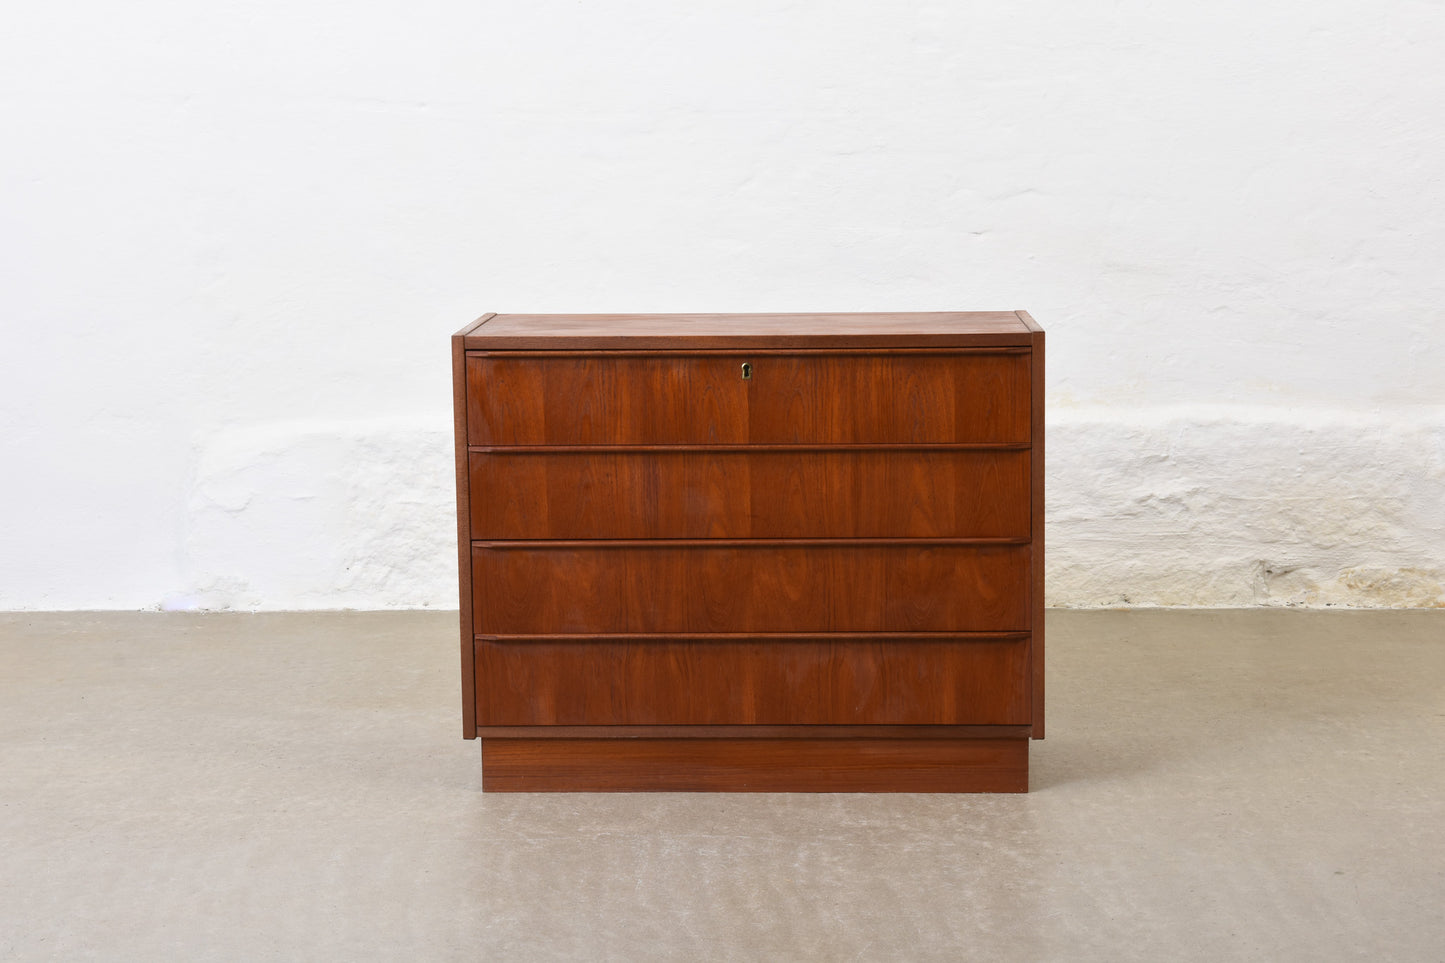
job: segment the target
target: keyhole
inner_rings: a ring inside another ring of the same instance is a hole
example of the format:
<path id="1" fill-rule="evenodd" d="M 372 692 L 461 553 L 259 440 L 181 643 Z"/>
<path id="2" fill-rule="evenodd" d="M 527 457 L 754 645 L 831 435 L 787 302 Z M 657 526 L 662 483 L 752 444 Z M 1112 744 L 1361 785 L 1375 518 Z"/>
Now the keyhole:
<path id="1" fill-rule="evenodd" d="M 750 380 L 752 377 L 752 365 L 749 363 L 742 363 L 741 368 L 741 375 L 743 380 Z"/>

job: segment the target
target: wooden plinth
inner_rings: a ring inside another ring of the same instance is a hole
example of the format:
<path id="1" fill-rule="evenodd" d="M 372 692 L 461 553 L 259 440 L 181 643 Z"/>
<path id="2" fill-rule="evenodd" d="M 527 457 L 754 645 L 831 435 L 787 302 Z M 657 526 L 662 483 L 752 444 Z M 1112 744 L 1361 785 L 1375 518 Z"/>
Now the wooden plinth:
<path id="1" fill-rule="evenodd" d="M 730 737 L 702 738 L 482 737 L 483 787 L 486 792 L 567 791 L 956 792 L 1028 792 L 1028 738 L 860 738 Z"/>

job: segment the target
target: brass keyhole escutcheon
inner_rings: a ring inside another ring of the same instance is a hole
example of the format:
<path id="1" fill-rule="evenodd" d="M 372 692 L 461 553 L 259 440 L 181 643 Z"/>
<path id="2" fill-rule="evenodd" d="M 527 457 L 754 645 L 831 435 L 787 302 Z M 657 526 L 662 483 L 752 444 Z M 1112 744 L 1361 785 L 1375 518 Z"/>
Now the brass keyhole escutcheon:
<path id="1" fill-rule="evenodd" d="M 751 363 L 745 363 L 747 362 L 741 364 L 741 376 L 743 380 L 751 380 L 752 376 L 752 367 Z"/>

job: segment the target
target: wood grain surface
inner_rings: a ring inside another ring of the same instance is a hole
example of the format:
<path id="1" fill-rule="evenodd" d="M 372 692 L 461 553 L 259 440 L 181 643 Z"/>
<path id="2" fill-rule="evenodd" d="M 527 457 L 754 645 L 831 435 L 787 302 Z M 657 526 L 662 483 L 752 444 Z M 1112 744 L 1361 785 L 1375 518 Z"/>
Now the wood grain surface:
<path id="1" fill-rule="evenodd" d="M 471 445 L 641 445 L 1024 443 L 1029 441 L 1029 355 L 1025 352 L 890 353 L 731 355 L 644 354 L 516 358 L 500 353 L 468 355 L 468 428 Z M 741 377 L 744 363 L 751 365 L 751 379 Z"/>
<path id="2" fill-rule="evenodd" d="M 524 739 L 483 739 L 483 791 L 758 791 L 781 792 L 1026 792 L 1028 788 L 1028 739 L 1019 738 L 942 740 L 938 739 Z"/>
<path id="3" fill-rule="evenodd" d="M 1031 473 L 1031 550 L 1033 625 L 1031 652 L 1032 694 L 1032 737 L 1039 740 L 1045 737 L 1045 525 L 1045 334 L 1041 326 L 1025 310 L 1015 312 L 1031 333 L 1030 367 Z"/>
<path id="4" fill-rule="evenodd" d="M 796 738 L 819 739 L 1029 739 L 1030 725 L 868 725 L 629 725 L 587 726 L 564 725 L 530 726 L 478 726 L 478 738 L 514 739 L 651 739 L 672 738 L 783 739 Z"/>
<path id="5" fill-rule="evenodd" d="M 762 636 L 745 639 L 639 639 L 557 638 L 527 641 L 478 639 L 476 657 L 479 725 L 688 725 L 896 724 L 900 725 L 1021 724 L 1029 722 L 1027 639 L 883 636 L 870 639 Z"/>
<path id="6" fill-rule="evenodd" d="M 1030 475 L 1028 451 L 898 449 L 888 448 L 855 450 L 663 449 L 619 451 L 498 448 L 470 453 L 471 529 L 477 539 L 906 537 L 1030 536 Z"/>
<path id="7" fill-rule="evenodd" d="M 522 542 L 474 544 L 475 621 L 477 634 L 900 631 L 1003 631 L 1029 629 L 1030 554 L 1028 544 L 934 544 L 911 541 L 875 545 L 824 539 L 806 543 L 735 542 L 653 543 Z"/>
<path id="8" fill-rule="evenodd" d="M 470 485 L 468 460 L 467 391 L 465 337 L 489 321 L 495 315 L 486 313 L 452 338 L 452 372 L 458 539 L 459 617 L 461 636 L 460 652 L 463 696 L 463 738 L 475 738 L 474 654 L 472 612 L 473 591 L 470 564 L 472 535 L 470 529 Z"/>
<path id="9" fill-rule="evenodd" d="M 509 349 L 588 349 L 706 347 L 767 347 L 790 348 L 821 347 L 957 346 L 1027 344 L 1028 332 L 1014 311 L 981 312 L 734 314 L 599 314 L 569 315 L 499 314 L 489 326 L 473 332 L 467 343 L 468 348 Z"/>

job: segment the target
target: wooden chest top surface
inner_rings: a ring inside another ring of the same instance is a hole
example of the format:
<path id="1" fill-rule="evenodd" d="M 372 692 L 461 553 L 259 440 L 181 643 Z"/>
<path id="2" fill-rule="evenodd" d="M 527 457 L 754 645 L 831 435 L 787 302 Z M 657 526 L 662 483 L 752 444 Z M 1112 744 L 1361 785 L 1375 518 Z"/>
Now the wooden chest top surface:
<path id="1" fill-rule="evenodd" d="M 514 350 L 537 349 L 580 350 L 695 348 L 808 348 L 958 347 L 1029 344 L 1031 333 L 1037 329 L 1023 313 L 1015 311 L 973 312 L 741 314 L 496 314 L 483 317 L 463 332 L 466 350 Z"/>

